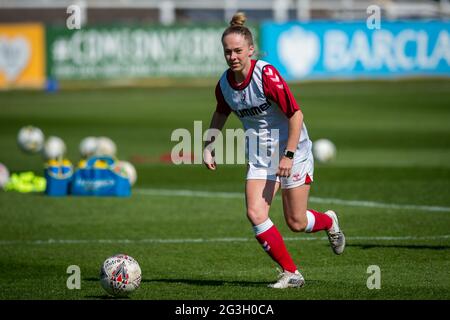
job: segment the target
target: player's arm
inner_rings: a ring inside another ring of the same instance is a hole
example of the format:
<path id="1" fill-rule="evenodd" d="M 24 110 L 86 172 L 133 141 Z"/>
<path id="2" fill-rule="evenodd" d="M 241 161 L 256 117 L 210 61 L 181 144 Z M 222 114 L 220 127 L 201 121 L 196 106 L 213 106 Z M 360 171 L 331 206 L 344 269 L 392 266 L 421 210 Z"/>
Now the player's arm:
<path id="1" fill-rule="evenodd" d="M 297 110 L 289 119 L 288 126 L 289 126 L 288 131 L 288 139 L 287 143 L 286 150 L 291 151 L 295 153 L 296 148 L 297 150 L 297 145 L 300 138 L 301 129 L 303 121 L 303 114 L 301 110 Z M 293 165 L 293 159 L 283 156 L 280 160 L 279 167 L 277 173 L 277 175 L 285 177 L 289 177 L 291 173 L 291 169 Z"/>
<path id="2" fill-rule="evenodd" d="M 215 170 L 217 166 L 214 159 L 213 143 L 215 140 L 215 138 L 223 128 L 230 113 L 231 113 L 231 109 L 225 101 L 220 88 L 220 84 L 217 84 L 215 92 L 217 103 L 216 111 L 213 114 L 207 134 L 207 138 L 205 140 L 203 155 L 203 161 L 208 169 Z"/>
<path id="3" fill-rule="evenodd" d="M 263 70 L 263 84 L 264 92 L 267 98 L 277 103 L 279 107 L 289 120 L 288 123 L 288 138 L 286 150 L 295 153 L 300 136 L 303 120 L 303 115 L 298 105 L 287 84 L 275 68 L 268 64 Z M 277 175 L 284 177 L 290 176 L 292 165 L 293 167 L 293 160 L 283 155 L 280 160 L 279 166 L 277 171 Z M 279 150 L 283 154 L 285 150 Z"/>
<path id="4" fill-rule="evenodd" d="M 215 112 L 213 114 L 209 128 L 207 132 L 207 136 L 205 141 L 203 155 L 203 161 L 207 168 L 211 170 L 215 170 L 217 165 L 214 159 L 214 148 L 213 143 L 217 135 L 221 131 L 225 124 L 228 117 L 228 115 L 223 113 Z"/>

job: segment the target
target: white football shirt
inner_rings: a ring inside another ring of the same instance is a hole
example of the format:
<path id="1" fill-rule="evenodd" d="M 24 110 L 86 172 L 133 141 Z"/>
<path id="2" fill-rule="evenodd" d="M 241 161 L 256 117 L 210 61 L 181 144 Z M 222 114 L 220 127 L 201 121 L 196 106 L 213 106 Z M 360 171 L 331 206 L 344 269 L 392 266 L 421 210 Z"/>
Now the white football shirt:
<path id="1" fill-rule="evenodd" d="M 278 163 L 279 157 L 285 150 L 288 138 L 288 120 L 297 111 L 299 107 L 288 86 L 277 70 L 267 62 L 260 60 L 251 60 L 251 69 L 245 80 L 240 84 L 235 83 L 233 72 L 229 69 L 223 73 L 216 87 L 217 112 L 229 115 L 232 111 L 240 119 L 246 132 L 246 153 L 249 164 L 262 168 L 268 168 Z M 296 160 L 302 160 L 307 158 L 311 151 L 312 143 L 309 138 L 305 123 L 303 123 L 299 140 L 295 154 Z"/>

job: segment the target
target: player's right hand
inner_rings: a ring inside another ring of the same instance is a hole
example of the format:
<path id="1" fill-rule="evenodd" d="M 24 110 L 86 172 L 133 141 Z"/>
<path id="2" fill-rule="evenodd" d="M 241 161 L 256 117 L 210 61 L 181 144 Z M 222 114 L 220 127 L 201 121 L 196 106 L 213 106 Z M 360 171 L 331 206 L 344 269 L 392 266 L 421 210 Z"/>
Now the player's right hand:
<path id="1" fill-rule="evenodd" d="M 209 170 L 216 170 L 217 165 L 214 159 L 214 156 L 213 151 L 210 150 L 210 148 L 206 147 L 203 152 L 203 162 Z"/>

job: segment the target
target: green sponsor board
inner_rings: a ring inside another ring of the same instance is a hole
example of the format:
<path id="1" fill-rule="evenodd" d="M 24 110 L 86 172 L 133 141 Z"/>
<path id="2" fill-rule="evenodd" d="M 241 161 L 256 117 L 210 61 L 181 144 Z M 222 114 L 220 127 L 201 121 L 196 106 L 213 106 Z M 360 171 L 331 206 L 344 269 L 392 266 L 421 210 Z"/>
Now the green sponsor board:
<path id="1" fill-rule="evenodd" d="M 69 30 L 65 28 L 47 27 L 47 51 L 48 57 L 47 72 L 49 76 L 61 80 L 157 77 L 174 76 L 187 77 L 217 77 L 227 68 L 223 55 L 221 37 L 224 27 L 167 27 L 155 26 L 123 27 L 116 26 L 112 27 L 88 27 L 77 30 Z"/>

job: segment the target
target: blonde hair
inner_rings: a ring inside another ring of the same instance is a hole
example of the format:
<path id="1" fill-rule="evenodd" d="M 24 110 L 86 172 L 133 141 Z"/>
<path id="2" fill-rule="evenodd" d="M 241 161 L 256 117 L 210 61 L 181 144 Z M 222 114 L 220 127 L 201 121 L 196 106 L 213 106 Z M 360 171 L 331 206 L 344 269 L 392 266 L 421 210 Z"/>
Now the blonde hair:
<path id="1" fill-rule="evenodd" d="M 226 36 L 230 34 L 239 34 L 243 36 L 247 41 L 249 45 L 254 45 L 253 38 L 251 31 L 245 26 L 244 25 L 247 19 L 245 13 L 241 12 L 236 12 L 233 16 L 230 22 L 230 26 L 226 29 L 225 30 L 222 35 L 222 43 L 225 36 Z"/>
<path id="2" fill-rule="evenodd" d="M 232 19 L 229 24 L 231 25 L 229 26 L 243 26 L 245 23 L 247 19 L 245 13 L 241 12 L 237 12 L 237 13 L 233 15 Z"/>

